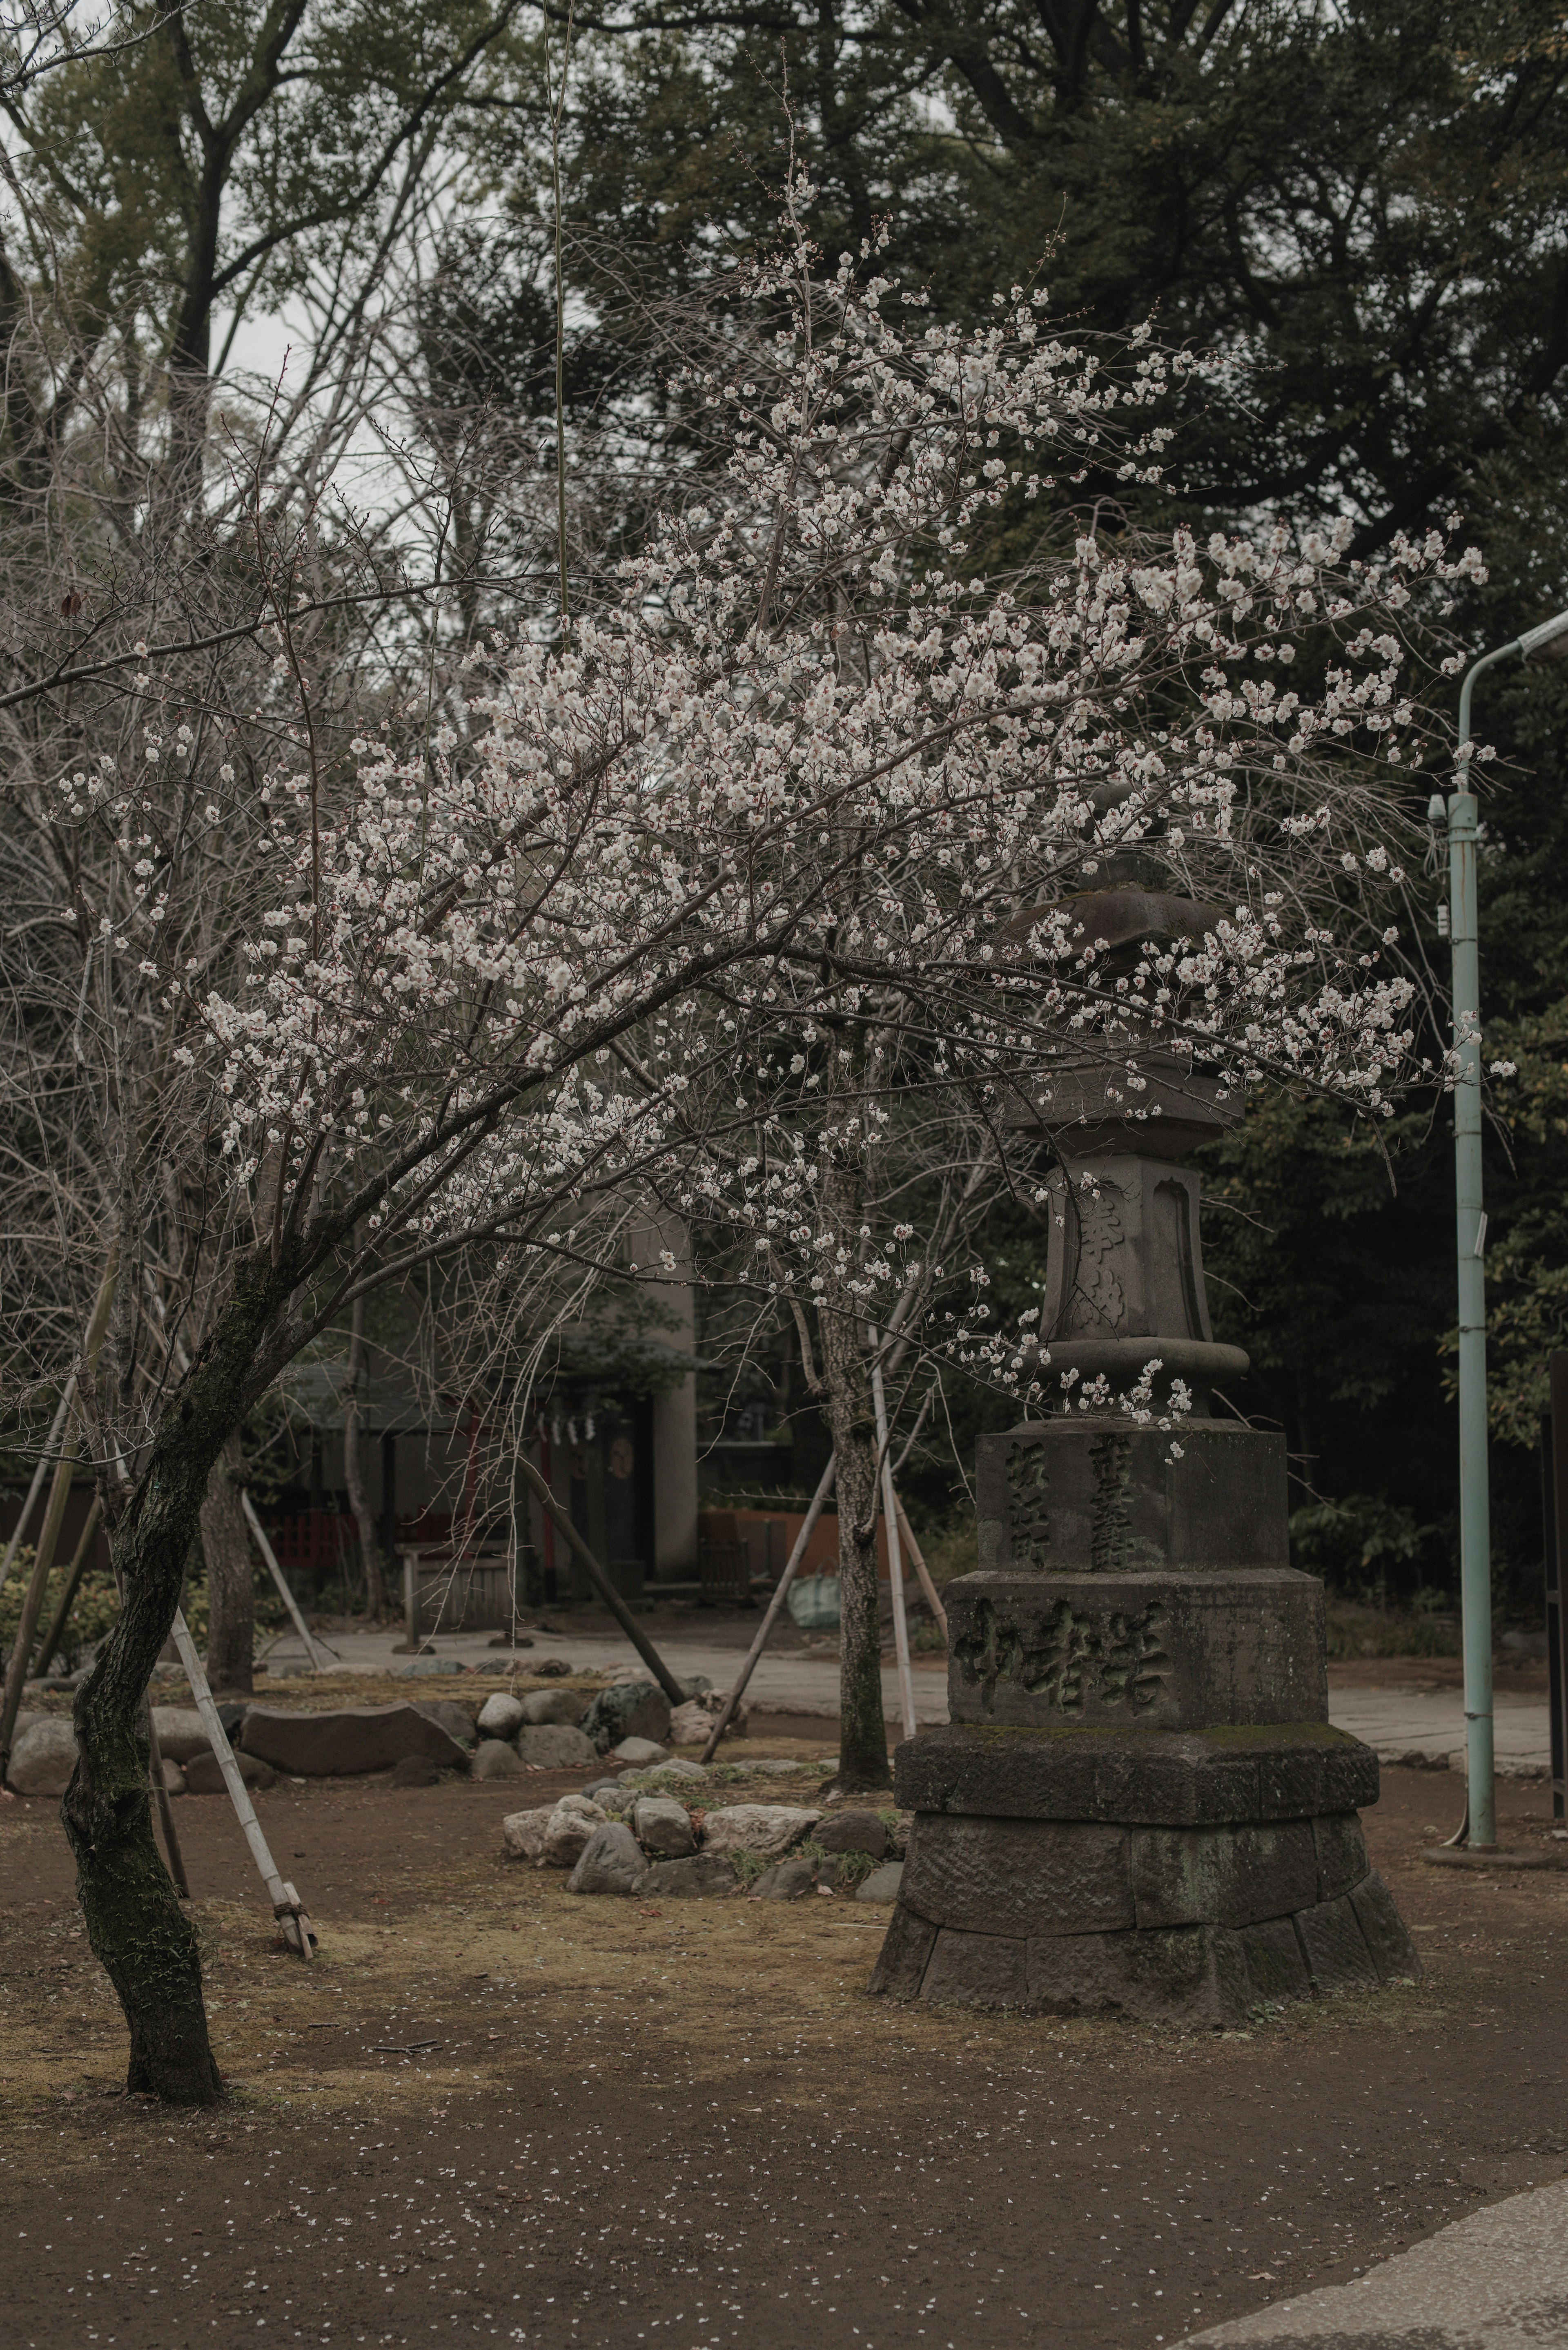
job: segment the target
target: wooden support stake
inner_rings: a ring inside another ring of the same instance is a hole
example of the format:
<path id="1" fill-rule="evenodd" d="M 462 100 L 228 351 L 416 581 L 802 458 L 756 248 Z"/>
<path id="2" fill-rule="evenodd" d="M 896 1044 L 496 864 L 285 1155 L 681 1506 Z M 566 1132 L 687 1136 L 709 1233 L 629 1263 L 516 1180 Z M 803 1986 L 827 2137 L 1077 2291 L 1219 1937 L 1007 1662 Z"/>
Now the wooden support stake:
<path id="1" fill-rule="evenodd" d="M 705 1764 L 711 1762 L 736 1709 L 780 1614 L 835 1482 L 836 1463 L 831 1458 L 825 1469 L 762 1623 L 706 1742 L 701 1761 Z"/>
<path id="2" fill-rule="evenodd" d="M 330 1649 L 316 1640 L 308 1627 L 291 1587 L 284 1575 L 270 1544 L 262 1527 L 247 1491 L 241 1492 L 243 1509 L 252 1532 L 305 1647 L 314 1670 L 319 1673 L 332 1670 L 335 1663 L 340 1662 Z"/>
<path id="3" fill-rule="evenodd" d="M 545 1480 L 523 1453 L 517 1454 L 517 1465 L 525 1481 L 583 1565 L 590 1580 L 674 1706 L 686 1702 L 688 1692 L 666 1665 L 631 1614 L 566 1513 L 563 1511 Z"/>
<path id="4" fill-rule="evenodd" d="M 312 1957 L 313 1936 L 307 1915 L 293 1885 L 282 1879 L 266 1842 L 248 1791 L 240 1773 L 182 1612 L 177 1612 L 172 1628 L 176 1648 L 235 1813 L 287 1941 L 307 1962 Z"/>

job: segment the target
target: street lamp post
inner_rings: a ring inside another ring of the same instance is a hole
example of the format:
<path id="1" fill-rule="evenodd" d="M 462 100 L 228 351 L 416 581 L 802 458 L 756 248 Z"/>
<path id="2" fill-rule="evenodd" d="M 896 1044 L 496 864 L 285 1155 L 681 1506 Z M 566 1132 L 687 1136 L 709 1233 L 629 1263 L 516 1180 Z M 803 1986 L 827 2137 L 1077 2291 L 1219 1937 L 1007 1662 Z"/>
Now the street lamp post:
<path id="1" fill-rule="evenodd" d="M 1474 661 L 1463 678 L 1459 699 L 1457 786 L 1446 803 L 1449 854 L 1453 1021 L 1457 1066 L 1454 1089 L 1457 1241 L 1461 1588 L 1468 1804 L 1462 1838 L 1473 1847 L 1496 1848 L 1484 1258 L 1486 1219 L 1483 1204 L 1477 870 L 1478 805 L 1469 786 L 1471 702 L 1474 682 L 1481 673 L 1514 655 L 1538 661 L 1568 659 L 1568 611 Z M 1430 814 L 1445 814 L 1440 795 L 1435 795 Z"/>

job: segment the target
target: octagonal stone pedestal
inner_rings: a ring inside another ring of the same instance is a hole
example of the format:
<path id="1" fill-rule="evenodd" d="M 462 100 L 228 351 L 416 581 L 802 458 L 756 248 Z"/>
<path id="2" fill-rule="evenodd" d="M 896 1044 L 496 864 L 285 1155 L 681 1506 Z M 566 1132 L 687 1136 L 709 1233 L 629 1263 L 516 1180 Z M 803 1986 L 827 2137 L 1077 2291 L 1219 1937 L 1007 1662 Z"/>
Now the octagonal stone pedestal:
<path id="1" fill-rule="evenodd" d="M 1419 1962 L 1386 1888 L 1368 1864 L 1358 1812 L 1378 1799 L 1376 1755 L 1328 1723 L 1322 1585 L 1282 1565 L 1283 1473 L 1276 1440 L 1226 1431 L 1222 1474 L 1199 1452 L 1191 1498 L 1155 1456 L 1129 1478 L 1120 1431 L 1057 1423 L 981 1441 L 981 1557 L 1002 1562 L 949 1586 L 950 1724 L 900 1746 L 895 1759 L 897 1801 L 915 1816 L 898 1904 L 871 1984 L 877 1994 L 1058 2013 L 1104 2011 L 1200 2025 L 1235 2021 L 1264 2002 L 1414 1975 Z M 1204 1522 L 1225 1532 L 1220 1565 L 1200 1566 Z M 1113 1484 L 1115 1541 L 1106 1540 L 1105 1493 Z"/>
<path id="2" fill-rule="evenodd" d="M 1322 1722 L 1191 1732 L 949 1725 L 898 1750 L 897 1800 L 916 1814 L 900 1896 L 870 1987 L 890 1996 L 1066 2014 L 1100 2011 L 1201 2025 L 1237 2020 L 1262 2002 L 1413 1975 L 1418 1960 L 1386 1887 L 1367 1862 L 1358 1810 L 1377 1798 L 1377 1759 L 1366 1746 Z"/>

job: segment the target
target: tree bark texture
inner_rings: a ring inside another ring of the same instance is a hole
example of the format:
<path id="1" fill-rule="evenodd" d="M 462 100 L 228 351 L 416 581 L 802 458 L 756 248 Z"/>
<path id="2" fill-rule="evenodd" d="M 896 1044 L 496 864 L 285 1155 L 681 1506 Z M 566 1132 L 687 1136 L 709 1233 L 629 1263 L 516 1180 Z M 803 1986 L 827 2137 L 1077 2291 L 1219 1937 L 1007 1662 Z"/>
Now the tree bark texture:
<path id="1" fill-rule="evenodd" d="M 836 1466 L 840 1590 L 840 1742 L 837 1786 L 846 1792 L 880 1791 L 892 1783 L 882 1698 L 877 1548 L 877 1439 L 870 1382 L 862 1341 L 858 1304 L 835 1269 L 830 1269 L 818 1321 L 825 1413 L 830 1427 Z M 851 1260 L 859 1222 L 859 1180 L 850 1170 L 829 1177 L 823 1201 Z"/>
<path id="2" fill-rule="evenodd" d="M 210 1472 L 201 1508 L 201 1538 L 206 1568 L 209 1606 L 206 1667 L 213 1690 L 246 1696 L 253 1693 L 253 1657 L 254 1636 L 254 1575 L 251 1540 L 241 1501 L 243 1457 L 237 1430 L 226 1438 L 222 1453 Z"/>
<path id="3" fill-rule="evenodd" d="M 89 1943 L 114 1986 L 130 2028 L 128 2086 L 182 2105 L 213 2105 L 223 2093 L 207 2033 L 197 1936 L 181 1907 L 153 1838 L 149 1786 L 150 1745 L 147 1693 L 154 1665 L 171 1630 L 190 1548 L 197 1535 L 213 1469 L 270 1368 L 264 1358 L 267 1334 L 294 1285 L 292 1273 L 258 1254 L 237 1271 L 236 1290 L 172 1399 L 113 1528 L 110 1548 L 123 1594 L 120 1613 L 76 1696 L 73 1715 L 79 1757 L 60 1811 L 77 1867 L 77 1889 Z"/>

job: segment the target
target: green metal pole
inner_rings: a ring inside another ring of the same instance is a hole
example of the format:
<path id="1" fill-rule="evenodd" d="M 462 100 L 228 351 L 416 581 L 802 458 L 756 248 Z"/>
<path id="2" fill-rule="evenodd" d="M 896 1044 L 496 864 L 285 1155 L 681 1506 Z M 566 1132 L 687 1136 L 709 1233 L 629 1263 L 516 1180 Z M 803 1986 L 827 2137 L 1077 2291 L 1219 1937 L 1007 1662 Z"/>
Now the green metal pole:
<path id="1" fill-rule="evenodd" d="M 1516 639 L 1474 663 L 1462 682 L 1459 708 L 1458 786 L 1448 801 L 1454 1035 L 1458 1065 L 1454 1094 L 1457 1232 L 1461 1597 L 1467 1764 L 1466 1841 L 1471 1847 L 1496 1848 L 1486 1344 L 1477 876 L 1477 800 L 1468 787 L 1471 693 L 1480 673 L 1522 649 Z"/>

